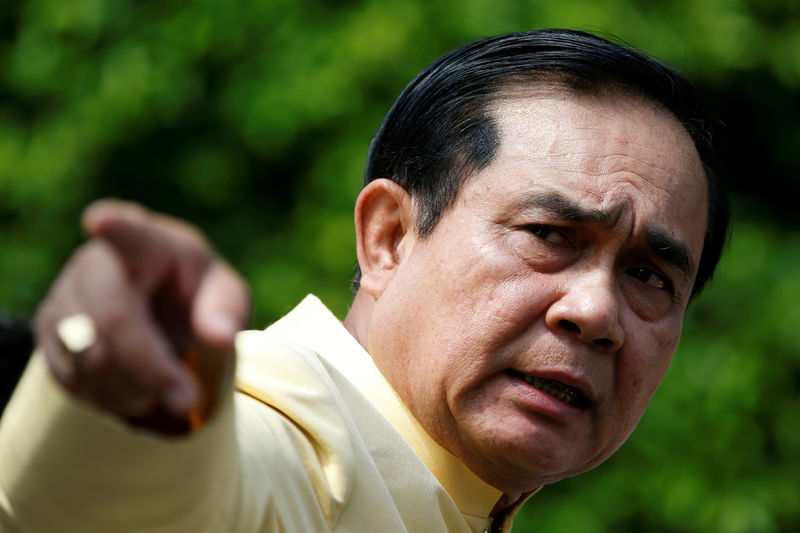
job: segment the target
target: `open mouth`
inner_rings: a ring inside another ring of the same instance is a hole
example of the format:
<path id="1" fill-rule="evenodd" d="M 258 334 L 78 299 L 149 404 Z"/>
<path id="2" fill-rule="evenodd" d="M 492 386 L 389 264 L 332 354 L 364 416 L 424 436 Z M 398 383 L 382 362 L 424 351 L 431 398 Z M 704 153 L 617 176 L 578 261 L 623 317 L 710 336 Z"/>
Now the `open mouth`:
<path id="1" fill-rule="evenodd" d="M 589 406 L 589 401 L 578 389 L 560 382 L 556 380 L 527 374 L 518 371 L 510 370 L 509 372 L 516 377 L 524 381 L 535 388 L 566 403 L 579 408 L 584 408 Z"/>

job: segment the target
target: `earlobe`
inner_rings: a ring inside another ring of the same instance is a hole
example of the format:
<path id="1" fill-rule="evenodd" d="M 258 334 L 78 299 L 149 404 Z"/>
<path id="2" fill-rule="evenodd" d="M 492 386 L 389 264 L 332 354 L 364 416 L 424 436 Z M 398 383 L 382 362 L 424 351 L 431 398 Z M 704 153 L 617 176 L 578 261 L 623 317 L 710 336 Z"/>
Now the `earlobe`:
<path id="1" fill-rule="evenodd" d="M 410 244 L 414 237 L 413 208 L 409 193 L 396 183 L 387 179 L 377 179 L 366 185 L 359 195 L 355 207 L 355 222 L 358 260 L 361 271 L 360 287 L 377 299 L 389 283 L 410 248 Z"/>

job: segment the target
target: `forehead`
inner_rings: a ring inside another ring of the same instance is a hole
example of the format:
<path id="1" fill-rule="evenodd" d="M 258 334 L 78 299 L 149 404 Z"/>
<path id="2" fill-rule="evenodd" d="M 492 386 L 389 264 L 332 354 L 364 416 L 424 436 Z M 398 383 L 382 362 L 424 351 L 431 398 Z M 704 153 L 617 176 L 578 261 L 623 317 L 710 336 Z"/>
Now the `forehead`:
<path id="1" fill-rule="evenodd" d="M 491 164 L 473 177 L 476 191 L 495 191 L 494 198 L 508 209 L 510 202 L 524 202 L 531 194 L 555 192 L 586 208 L 607 213 L 610 219 L 629 217 L 635 223 L 649 224 L 681 237 L 699 255 L 704 237 L 706 220 L 706 182 L 702 164 L 692 141 L 679 122 L 667 112 L 640 98 L 618 94 L 596 95 L 575 95 L 552 92 L 546 94 L 524 95 L 512 94 L 497 98 L 489 108 L 500 136 L 500 146 Z"/>

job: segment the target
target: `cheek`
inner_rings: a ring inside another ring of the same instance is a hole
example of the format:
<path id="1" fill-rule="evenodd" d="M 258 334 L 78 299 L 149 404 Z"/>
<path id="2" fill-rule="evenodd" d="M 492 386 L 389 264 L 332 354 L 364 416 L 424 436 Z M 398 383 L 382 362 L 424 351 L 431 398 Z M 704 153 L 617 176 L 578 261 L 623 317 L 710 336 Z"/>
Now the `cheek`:
<path id="1" fill-rule="evenodd" d="M 669 312 L 670 308 L 673 304 L 672 297 L 669 293 L 663 290 L 648 287 L 628 274 L 622 273 L 620 283 L 625 299 L 631 309 L 641 320 L 650 321 L 655 321 L 659 319 Z"/>
<path id="2" fill-rule="evenodd" d="M 543 323 L 543 317 L 552 293 L 552 280 L 545 276 L 532 275 L 508 259 L 487 263 L 481 268 L 474 268 L 465 278 L 469 289 L 462 299 L 452 302 L 453 311 L 448 322 L 454 330 L 451 339 L 460 351 L 449 355 L 477 368 L 493 369 L 504 364 L 504 360 L 529 350 L 530 335 L 538 321 Z"/>
<path id="3" fill-rule="evenodd" d="M 484 345 L 493 338 L 507 336 L 510 329 L 525 323 L 525 313 L 538 296 L 538 286 L 529 279 L 528 273 L 517 257 L 509 252 L 497 239 L 480 242 L 472 242 L 454 238 L 451 242 L 461 242 L 461 246 L 448 249 L 449 255 L 440 256 L 432 275 L 439 283 L 433 288 L 435 300 L 435 330 L 454 341 L 460 340 L 476 347 Z"/>
<path id="4" fill-rule="evenodd" d="M 639 423 L 662 380 L 670 363 L 675 343 L 657 342 L 658 350 L 654 346 L 648 351 L 637 352 L 635 356 L 618 358 L 616 375 L 617 391 L 613 410 L 605 414 L 610 417 L 609 425 L 610 431 L 607 437 L 610 451 L 616 450 L 630 435 Z"/>
<path id="5" fill-rule="evenodd" d="M 446 395 L 453 401 L 481 380 L 504 367 L 504 360 L 525 349 L 525 335 L 546 307 L 552 279 L 545 275 L 533 273 L 498 235 L 480 241 L 473 235 L 426 241 L 420 245 L 397 274 L 395 287 L 391 287 L 385 295 L 403 302 L 402 308 L 396 306 L 385 316 L 403 324 L 402 331 L 393 333 L 392 337 L 397 336 L 395 350 L 401 350 L 402 367 L 394 370 L 402 375 L 410 396 L 417 398 Z"/>
<path id="6" fill-rule="evenodd" d="M 660 384 L 669 367 L 680 337 L 680 328 L 668 323 L 665 327 L 652 326 L 645 329 L 643 334 L 639 335 L 638 339 L 647 339 L 647 341 L 640 341 L 638 345 L 632 341 L 625 352 L 631 356 L 618 358 L 617 373 L 625 390 L 624 395 L 636 411 L 641 411 L 638 416 L 644 411 Z"/>

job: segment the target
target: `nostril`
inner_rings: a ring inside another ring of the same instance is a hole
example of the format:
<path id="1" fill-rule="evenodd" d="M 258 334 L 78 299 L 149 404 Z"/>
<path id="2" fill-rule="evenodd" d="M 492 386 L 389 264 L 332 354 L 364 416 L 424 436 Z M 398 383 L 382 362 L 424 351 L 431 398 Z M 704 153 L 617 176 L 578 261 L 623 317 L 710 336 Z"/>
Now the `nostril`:
<path id="1" fill-rule="evenodd" d="M 594 343 L 603 347 L 609 347 L 613 345 L 613 341 L 611 339 L 605 338 L 598 338 L 600 339 L 595 339 Z"/>
<path id="2" fill-rule="evenodd" d="M 563 319 L 559 321 L 559 325 L 567 331 L 580 333 L 580 327 L 575 323 L 571 321 Z"/>

